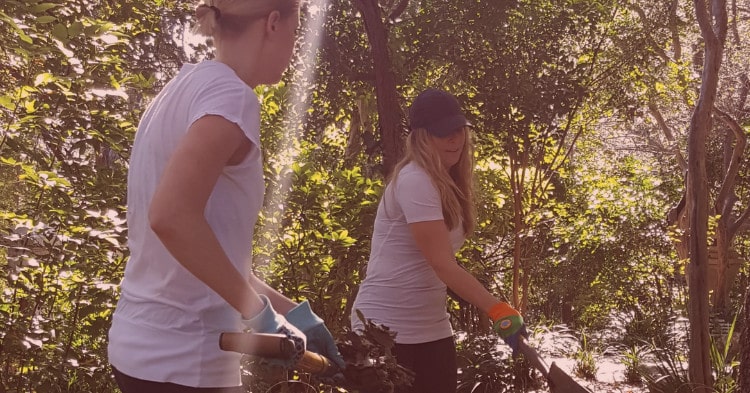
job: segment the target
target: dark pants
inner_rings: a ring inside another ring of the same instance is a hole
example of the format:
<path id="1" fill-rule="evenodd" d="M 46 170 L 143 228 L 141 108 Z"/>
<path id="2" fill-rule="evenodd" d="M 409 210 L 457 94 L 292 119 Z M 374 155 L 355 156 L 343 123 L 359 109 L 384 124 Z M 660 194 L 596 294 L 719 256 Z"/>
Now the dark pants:
<path id="1" fill-rule="evenodd" d="M 456 349 L 453 336 L 437 341 L 419 344 L 396 344 L 393 352 L 399 364 L 417 373 L 412 388 L 397 393 L 455 393 L 457 388 L 457 376 Z"/>
<path id="2" fill-rule="evenodd" d="M 148 381 L 135 378 L 122 373 L 112 367 L 113 373 L 116 381 L 122 393 L 243 393 L 245 392 L 242 386 L 221 388 L 202 388 L 190 387 L 171 383 Z"/>

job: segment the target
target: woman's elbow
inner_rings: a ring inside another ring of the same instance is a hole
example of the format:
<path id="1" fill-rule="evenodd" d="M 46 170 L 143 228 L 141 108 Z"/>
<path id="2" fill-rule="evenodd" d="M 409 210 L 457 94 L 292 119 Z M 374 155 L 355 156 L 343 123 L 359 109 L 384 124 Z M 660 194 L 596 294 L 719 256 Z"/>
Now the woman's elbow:
<path id="1" fill-rule="evenodd" d="M 445 283 L 446 285 L 450 285 L 451 281 L 456 278 L 456 274 L 455 267 L 448 263 L 433 263 L 432 266 L 433 270 L 439 279 Z"/>
<path id="2" fill-rule="evenodd" d="M 176 231 L 178 227 L 178 224 L 175 219 L 178 215 L 171 211 L 171 209 L 167 209 L 156 203 L 152 203 L 149 209 L 148 216 L 148 221 L 150 229 L 161 239 L 173 235 Z"/>

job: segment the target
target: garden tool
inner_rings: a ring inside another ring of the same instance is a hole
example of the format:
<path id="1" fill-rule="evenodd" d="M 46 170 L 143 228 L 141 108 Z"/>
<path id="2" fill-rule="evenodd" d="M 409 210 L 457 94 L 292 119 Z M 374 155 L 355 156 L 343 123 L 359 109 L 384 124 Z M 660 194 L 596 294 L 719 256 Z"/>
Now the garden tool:
<path id="1" fill-rule="evenodd" d="M 540 371 L 547 380 L 552 393 L 592 393 L 590 390 L 582 386 L 557 366 L 553 361 L 550 367 L 546 362 L 537 352 L 533 347 L 529 346 L 525 340 L 521 339 L 519 343 L 519 352 L 523 354 L 526 359 L 530 362 L 533 367 Z"/>
<path id="2" fill-rule="evenodd" d="M 284 359 L 291 359 L 295 354 L 295 349 L 294 342 L 282 334 L 248 333 L 229 333 L 225 332 L 220 335 L 219 345 L 222 350 L 236 352 L 265 358 Z M 310 351 L 306 351 L 295 366 L 295 370 L 307 373 L 322 375 L 334 371 L 335 365 L 327 358 L 319 354 Z"/>
<path id="3" fill-rule="evenodd" d="M 332 362 L 324 356 L 307 350 L 293 368 L 297 371 L 312 374 L 320 381 L 326 384 L 342 387 L 354 391 L 392 392 L 395 387 L 408 386 L 413 382 L 413 375 L 405 368 L 382 361 L 358 364 L 349 364 L 346 370 L 341 370 Z M 294 342 L 283 334 L 275 334 L 226 332 L 221 334 L 219 344 L 221 349 L 265 358 L 290 359 L 296 355 Z"/>

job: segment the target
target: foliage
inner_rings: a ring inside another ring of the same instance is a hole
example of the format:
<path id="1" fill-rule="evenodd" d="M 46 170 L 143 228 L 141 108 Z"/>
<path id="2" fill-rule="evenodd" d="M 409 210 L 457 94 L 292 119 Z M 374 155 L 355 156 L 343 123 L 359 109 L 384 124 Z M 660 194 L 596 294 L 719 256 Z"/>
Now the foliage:
<path id="1" fill-rule="evenodd" d="M 674 352 L 673 349 L 665 348 L 658 348 L 654 347 L 651 351 L 655 358 L 655 370 L 651 371 L 644 371 L 642 375 L 649 392 L 654 393 L 685 393 L 693 391 L 689 379 L 685 362 L 684 352 Z"/>
<path id="2" fill-rule="evenodd" d="M 676 254 L 664 216 L 684 192 L 679 153 L 684 150 L 689 113 L 696 100 L 701 58 L 690 2 L 606 1 L 405 1 L 403 12 L 385 21 L 402 107 L 422 88 L 435 85 L 458 93 L 476 129 L 478 229 L 457 259 L 493 292 L 505 297 L 512 284 L 514 247 L 519 244 L 529 289 L 526 317 L 530 324 L 566 322 L 576 330 L 601 331 L 614 317 L 625 334 L 621 339 L 633 357 L 641 340 L 654 341 L 658 376 L 643 378 L 653 392 L 687 389 L 683 353 L 669 342 L 674 315 L 685 315 L 684 266 Z M 149 100 L 184 62 L 211 57 L 205 45 L 186 40 L 190 3 L 170 0 L 74 1 L 10 0 L 0 11 L 1 63 L 0 84 L 0 325 L 0 390 L 86 392 L 112 388 L 105 354 L 107 331 L 127 255 L 125 217 L 126 164 L 137 121 Z M 308 299 L 336 335 L 348 330 L 351 303 L 365 271 L 374 214 L 383 185 L 373 68 L 363 21 L 351 2 L 332 1 L 326 4 L 322 31 L 302 31 L 312 39 L 300 44 L 294 66 L 279 85 L 257 89 L 263 105 L 262 123 L 267 199 L 256 233 L 254 259 L 256 272 L 293 299 Z M 745 131 L 750 123 L 742 98 L 748 69 L 747 10 L 740 7 L 728 45 L 717 106 L 733 114 Z M 462 391 L 502 391 L 512 385 L 493 341 L 478 335 L 459 343 Z M 722 181 L 726 126 L 717 121 L 708 144 L 711 189 Z M 454 326 L 473 334 L 487 331 L 486 316 L 459 299 L 450 306 Z M 737 368 L 727 347 L 714 350 L 718 388 L 730 391 Z M 745 152 L 736 190 L 737 206 L 746 206 L 750 200 Z M 738 303 L 747 267 L 730 296 Z M 746 257 L 748 237 L 740 232 L 737 249 Z M 581 352 L 580 362 L 590 371 L 593 352 Z M 396 10 L 400 2 L 382 1 L 384 15 Z"/>
<path id="3" fill-rule="evenodd" d="M 629 347 L 625 347 L 621 356 L 621 361 L 625 368 L 625 383 L 637 385 L 642 383 L 642 371 L 649 353 L 648 351 L 648 347 L 644 345 L 635 345 L 635 344 Z"/>
<path id="4" fill-rule="evenodd" d="M 624 347 L 621 356 L 621 361 L 626 367 L 625 374 L 626 382 L 633 384 L 644 382 L 649 392 L 671 393 L 693 391 L 693 385 L 689 380 L 687 368 L 687 334 L 684 328 L 687 322 L 683 319 L 677 319 L 669 322 L 671 329 L 662 341 L 658 342 L 654 339 L 649 343 L 645 341 L 639 344 L 633 344 L 629 347 Z M 723 328 L 717 329 L 711 336 L 711 352 L 710 356 L 712 372 L 715 378 L 712 390 L 718 392 L 732 392 L 737 391 L 737 376 L 739 369 L 737 342 L 734 332 L 736 320 Z"/>
<path id="5" fill-rule="evenodd" d="M 495 335 L 477 336 L 469 335 L 457 341 L 458 348 L 457 355 L 459 371 L 457 393 L 491 393 L 511 392 L 514 385 L 513 368 L 509 363 L 506 351 L 498 350 L 505 344 Z"/>
<path id="6" fill-rule="evenodd" d="M 414 372 L 398 364 L 392 352 L 395 342 L 396 333 L 389 331 L 388 327 L 374 323 L 370 320 L 365 320 L 364 315 L 356 309 L 356 316 L 365 324 L 362 332 L 349 331 L 338 344 L 342 356 L 347 363 L 344 373 L 348 390 L 378 393 L 379 392 L 386 393 L 406 389 L 414 383 Z"/>
<path id="7" fill-rule="evenodd" d="M 175 2 L 72 2 L 6 1 L 0 16 L 0 33 L 5 43 L 0 51 L 0 61 L 5 65 L 0 72 L 0 164 L 2 176 L 0 206 L 0 242 L 6 250 L 0 265 L 0 325 L 0 391 L 85 391 L 108 390 L 112 385 L 106 360 L 106 340 L 110 316 L 117 298 L 116 288 L 127 253 L 124 214 L 126 161 L 144 96 L 155 89 L 185 57 L 173 41 L 182 31 L 185 7 Z"/>
<path id="8" fill-rule="evenodd" d="M 301 389 L 318 389 L 328 391 L 335 391 L 386 393 L 407 389 L 414 382 L 414 372 L 399 365 L 392 353 L 395 342 L 395 333 L 390 331 L 387 327 L 365 319 L 363 314 L 357 310 L 357 317 L 361 319 L 365 328 L 361 331 L 354 331 L 350 329 L 336 341 L 346 367 L 343 371 L 343 379 L 326 379 L 320 380 L 314 375 L 305 375 L 287 371 L 278 366 L 269 365 L 261 359 L 251 359 L 245 363 L 247 385 L 250 392 L 271 391 L 277 387 L 294 391 Z"/>
<path id="9" fill-rule="evenodd" d="M 581 332 L 580 347 L 574 355 L 575 364 L 574 371 L 575 374 L 580 377 L 589 380 L 596 380 L 596 375 L 598 371 L 598 368 L 595 357 L 594 348 L 593 349 L 585 332 Z"/>
<path id="10" fill-rule="evenodd" d="M 564 200 L 536 213 L 547 228 L 546 235 L 559 254 L 551 256 L 535 267 L 534 276 L 549 277 L 544 289 L 538 293 L 543 309 L 560 314 L 563 321 L 580 327 L 605 328 L 613 312 L 631 315 L 628 320 L 640 325 L 626 328 L 630 332 L 650 337 L 664 330 L 664 323 L 677 305 L 672 303 L 681 286 L 681 281 L 676 279 L 670 243 L 663 223 L 655 219 L 665 210 L 665 188 L 657 173 L 656 164 L 630 155 L 621 156 L 615 151 L 602 149 L 602 145 L 590 140 L 586 137 L 578 152 L 577 164 L 563 180 Z"/>
<path id="11" fill-rule="evenodd" d="M 260 274 L 273 286 L 292 298 L 309 300 L 316 313 L 325 319 L 330 329 L 341 332 L 349 323 L 350 300 L 356 292 L 354 284 L 359 282 L 363 274 L 363 265 L 369 254 L 369 239 L 381 183 L 364 177 L 359 167 L 345 168 L 324 157 L 337 157 L 329 153 L 320 156 L 320 145 L 311 145 L 303 149 L 297 161 L 287 170 L 295 187 L 287 193 L 277 195 L 284 200 L 267 199 L 267 209 L 262 218 L 262 230 L 258 235 L 255 250 L 255 265 Z"/>
<path id="12" fill-rule="evenodd" d="M 737 376 L 740 363 L 737 357 L 739 351 L 733 347 L 733 339 L 737 320 L 736 316 L 725 335 L 721 334 L 712 336 L 710 353 L 711 364 L 714 376 L 714 390 L 718 393 L 731 393 L 738 391 Z M 723 337 L 724 343 L 720 341 Z"/>

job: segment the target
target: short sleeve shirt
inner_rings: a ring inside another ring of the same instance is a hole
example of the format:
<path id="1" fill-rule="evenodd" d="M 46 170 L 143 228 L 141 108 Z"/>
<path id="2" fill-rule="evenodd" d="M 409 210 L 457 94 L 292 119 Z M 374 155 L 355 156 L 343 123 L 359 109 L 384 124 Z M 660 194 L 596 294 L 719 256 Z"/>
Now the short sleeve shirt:
<path id="1" fill-rule="evenodd" d="M 240 354 L 219 350 L 219 334 L 228 331 L 240 331 L 240 314 L 171 256 L 150 228 L 147 215 L 150 203 L 168 160 L 192 124 L 205 115 L 218 115 L 238 125 L 253 146 L 246 158 L 239 164 L 225 167 L 219 177 L 205 208 L 205 216 L 225 252 L 238 271 L 248 277 L 254 226 L 263 200 L 264 188 L 260 142 L 260 105 L 256 94 L 227 65 L 212 60 L 183 66 L 176 77 L 169 82 L 149 106 L 140 122 L 130 160 L 127 201 L 128 241 L 130 253 L 121 287 L 121 294 L 110 331 L 108 352 L 110 363 L 120 371 L 135 378 L 198 387 L 240 386 Z"/>
<path id="2" fill-rule="evenodd" d="M 387 186 L 379 204 L 374 226 L 371 251 L 365 278 L 361 284 L 353 306 L 352 327 L 358 329 L 364 328 L 354 310 L 360 310 L 366 318 L 387 326 L 397 334 L 396 342 L 404 344 L 426 343 L 452 336 L 452 330 L 446 307 L 447 287 L 438 277 L 417 246 L 409 228 L 410 223 L 444 220 L 440 195 L 428 174 L 418 164 L 410 163 L 403 167 L 396 179 Z M 451 249 L 456 253 L 466 239 L 460 226 L 450 232 Z"/>

